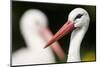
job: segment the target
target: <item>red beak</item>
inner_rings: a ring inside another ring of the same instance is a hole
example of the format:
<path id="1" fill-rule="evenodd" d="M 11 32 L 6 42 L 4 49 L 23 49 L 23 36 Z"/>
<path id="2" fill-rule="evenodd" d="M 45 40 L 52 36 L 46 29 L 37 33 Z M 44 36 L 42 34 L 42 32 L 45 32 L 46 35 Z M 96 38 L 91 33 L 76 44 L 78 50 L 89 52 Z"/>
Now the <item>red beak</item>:
<path id="1" fill-rule="evenodd" d="M 68 20 L 60 29 L 56 34 L 52 37 L 44 48 L 48 47 L 49 46 L 53 43 L 61 38 L 66 34 L 70 33 L 74 28 L 75 30 L 74 23 Z"/>

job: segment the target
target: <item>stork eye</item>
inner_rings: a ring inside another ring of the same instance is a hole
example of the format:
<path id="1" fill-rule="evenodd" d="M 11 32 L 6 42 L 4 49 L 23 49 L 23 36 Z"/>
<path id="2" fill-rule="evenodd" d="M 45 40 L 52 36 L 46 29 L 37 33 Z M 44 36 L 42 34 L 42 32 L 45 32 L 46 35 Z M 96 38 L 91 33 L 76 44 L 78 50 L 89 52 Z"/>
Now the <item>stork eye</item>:
<path id="1" fill-rule="evenodd" d="M 84 14 L 79 14 L 73 19 L 75 20 L 82 17 L 83 15 Z"/>

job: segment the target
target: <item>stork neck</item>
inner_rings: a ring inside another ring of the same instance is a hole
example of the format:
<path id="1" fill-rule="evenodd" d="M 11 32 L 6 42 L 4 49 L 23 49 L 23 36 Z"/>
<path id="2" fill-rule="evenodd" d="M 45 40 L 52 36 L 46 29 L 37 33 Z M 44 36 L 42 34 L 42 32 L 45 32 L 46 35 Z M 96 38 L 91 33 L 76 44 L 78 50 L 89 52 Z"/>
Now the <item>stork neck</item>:
<path id="1" fill-rule="evenodd" d="M 83 38 L 87 30 L 87 28 L 85 27 L 81 28 L 78 28 L 73 31 L 71 35 L 70 43 L 68 55 L 68 59 L 67 62 L 75 62 L 80 61 L 80 46 Z"/>
<path id="2" fill-rule="evenodd" d="M 25 41 L 28 48 L 33 50 L 34 48 L 34 50 L 37 49 L 42 49 L 46 43 L 45 43 L 43 38 L 37 33 L 32 31 L 33 30 L 30 31 L 29 29 L 28 31 L 23 33 L 23 36 Z"/>

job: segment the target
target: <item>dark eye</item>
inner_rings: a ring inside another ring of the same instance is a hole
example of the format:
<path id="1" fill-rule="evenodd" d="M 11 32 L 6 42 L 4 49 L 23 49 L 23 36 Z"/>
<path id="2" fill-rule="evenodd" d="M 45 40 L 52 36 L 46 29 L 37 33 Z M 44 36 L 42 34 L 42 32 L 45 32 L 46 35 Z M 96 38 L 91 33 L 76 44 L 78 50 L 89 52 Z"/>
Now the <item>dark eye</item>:
<path id="1" fill-rule="evenodd" d="M 83 15 L 84 14 L 79 14 L 73 19 L 75 20 L 82 17 Z"/>

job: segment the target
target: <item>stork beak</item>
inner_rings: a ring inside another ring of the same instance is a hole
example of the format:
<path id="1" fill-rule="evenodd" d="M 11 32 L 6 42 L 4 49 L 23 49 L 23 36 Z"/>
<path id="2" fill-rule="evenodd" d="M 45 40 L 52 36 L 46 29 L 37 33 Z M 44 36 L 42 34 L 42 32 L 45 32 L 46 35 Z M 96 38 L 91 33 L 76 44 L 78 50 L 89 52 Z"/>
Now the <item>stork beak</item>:
<path id="1" fill-rule="evenodd" d="M 73 22 L 68 20 L 60 29 L 49 41 L 44 48 L 45 48 L 49 46 L 56 41 L 60 39 L 66 34 L 70 33 L 74 28 L 75 30 L 74 23 Z"/>

